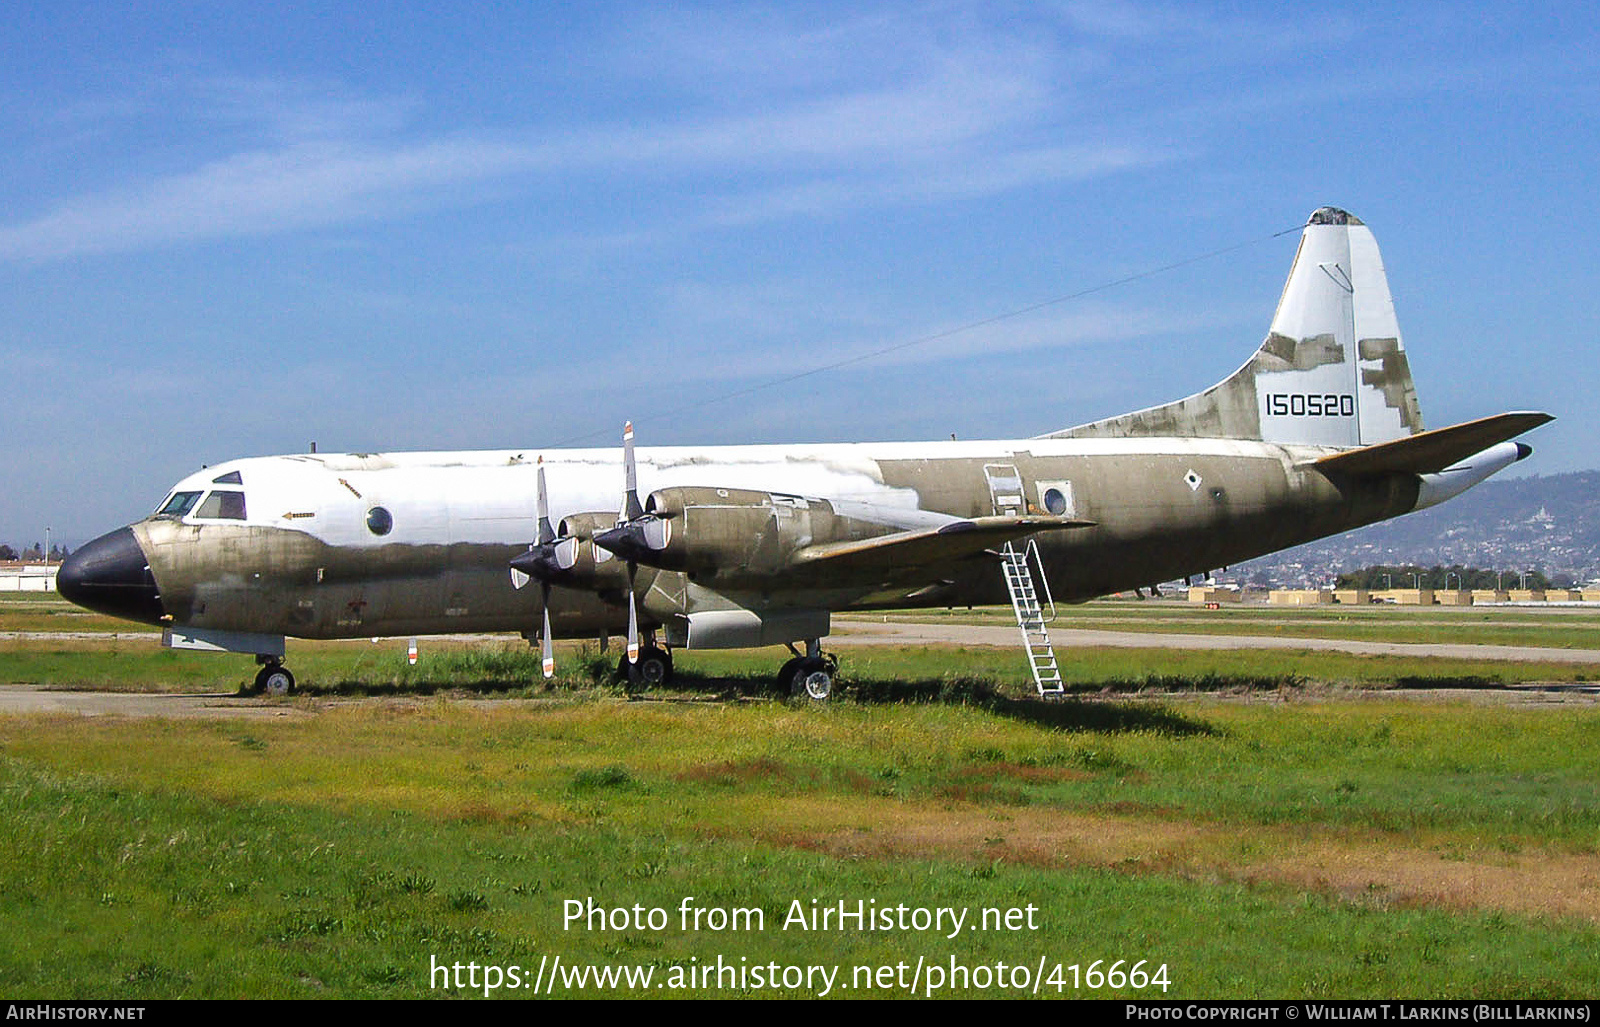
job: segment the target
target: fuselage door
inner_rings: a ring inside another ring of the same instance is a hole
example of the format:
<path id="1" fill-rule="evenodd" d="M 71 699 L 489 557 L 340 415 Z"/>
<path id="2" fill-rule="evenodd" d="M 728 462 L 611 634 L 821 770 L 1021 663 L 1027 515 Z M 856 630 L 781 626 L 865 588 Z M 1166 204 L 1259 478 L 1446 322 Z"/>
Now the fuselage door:
<path id="1" fill-rule="evenodd" d="M 1024 513 L 1024 495 L 1021 475 L 1014 464 L 984 464 L 984 471 L 992 500 L 993 512 L 998 515 L 1020 515 Z"/>

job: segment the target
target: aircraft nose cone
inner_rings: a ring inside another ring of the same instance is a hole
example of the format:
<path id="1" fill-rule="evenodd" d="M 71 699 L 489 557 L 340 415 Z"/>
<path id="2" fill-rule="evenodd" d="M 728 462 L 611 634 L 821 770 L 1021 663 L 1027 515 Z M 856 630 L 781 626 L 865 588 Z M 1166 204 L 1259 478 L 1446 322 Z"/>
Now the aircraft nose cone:
<path id="1" fill-rule="evenodd" d="M 82 607 L 112 616 L 159 625 L 164 612 L 159 594 L 145 555 L 131 528 L 124 527 L 90 541 L 68 556 L 57 571 L 57 590 L 61 596 Z"/>

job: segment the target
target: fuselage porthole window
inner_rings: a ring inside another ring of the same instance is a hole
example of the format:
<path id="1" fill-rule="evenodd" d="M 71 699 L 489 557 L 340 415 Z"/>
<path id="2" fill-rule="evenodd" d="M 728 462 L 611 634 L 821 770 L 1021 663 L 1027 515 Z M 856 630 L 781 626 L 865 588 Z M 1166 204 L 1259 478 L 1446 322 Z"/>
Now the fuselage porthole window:
<path id="1" fill-rule="evenodd" d="M 1050 514 L 1057 516 L 1063 516 L 1067 511 L 1066 497 L 1060 489 L 1050 488 L 1044 494 L 1045 507 Z"/>
<path id="2" fill-rule="evenodd" d="M 378 506 L 370 509 L 367 515 L 366 522 L 369 529 L 374 535 L 381 536 L 387 535 L 393 529 L 393 517 L 386 508 Z"/>

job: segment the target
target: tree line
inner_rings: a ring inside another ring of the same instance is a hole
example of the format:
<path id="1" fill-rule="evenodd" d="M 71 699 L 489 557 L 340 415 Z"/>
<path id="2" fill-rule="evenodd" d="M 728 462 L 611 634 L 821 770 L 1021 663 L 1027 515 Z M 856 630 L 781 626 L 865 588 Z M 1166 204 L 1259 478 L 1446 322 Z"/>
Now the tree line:
<path id="1" fill-rule="evenodd" d="M 41 543 L 35 542 L 32 546 L 19 552 L 12 546 L 8 544 L 0 544 L 0 562 L 30 561 L 39 563 L 45 559 L 44 549 Z M 49 551 L 49 558 L 51 562 L 60 562 L 71 553 L 67 547 L 55 544 L 51 544 Z"/>
<path id="2" fill-rule="evenodd" d="M 1525 588 L 1541 590 L 1572 587 L 1572 579 L 1567 576 L 1547 577 L 1543 572 L 1534 570 L 1512 570 L 1502 571 L 1457 565 L 1446 567 L 1438 565 L 1428 568 L 1412 565 L 1399 566 L 1377 565 L 1338 575 L 1336 588 L 1375 590 L 1393 588 L 1419 588 L 1439 591 L 1458 589 L 1479 590 Z"/>

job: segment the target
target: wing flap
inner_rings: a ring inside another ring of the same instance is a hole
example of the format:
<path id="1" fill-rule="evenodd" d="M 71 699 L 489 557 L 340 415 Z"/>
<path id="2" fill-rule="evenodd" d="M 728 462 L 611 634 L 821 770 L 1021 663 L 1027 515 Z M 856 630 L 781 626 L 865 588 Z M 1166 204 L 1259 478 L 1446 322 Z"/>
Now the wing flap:
<path id="1" fill-rule="evenodd" d="M 1311 465 L 1324 472 L 1353 476 L 1399 473 L 1431 474 L 1439 472 L 1492 446 L 1509 440 L 1554 419 L 1553 415 L 1537 412 L 1509 412 L 1361 448 L 1338 453 L 1315 460 Z"/>

